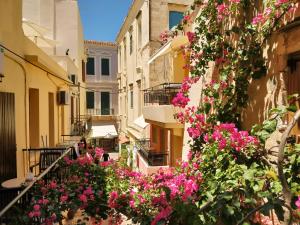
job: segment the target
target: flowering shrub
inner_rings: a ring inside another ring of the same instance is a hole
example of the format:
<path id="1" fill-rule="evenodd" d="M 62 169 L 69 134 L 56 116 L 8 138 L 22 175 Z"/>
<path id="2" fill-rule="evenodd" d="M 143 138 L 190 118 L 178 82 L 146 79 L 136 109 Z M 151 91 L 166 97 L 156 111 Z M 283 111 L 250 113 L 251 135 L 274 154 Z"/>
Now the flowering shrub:
<path id="1" fill-rule="evenodd" d="M 109 205 L 116 214 L 122 213 L 133 220 L 133 222 L 138 222 L 142 224 L 161 224 L 163 223 L 178 224 L 175 220 L 181 221 L 183 223 L 185 221 L 192 221 L 186 214 L 182 214 L 182 210 L 190 210 L 190 208 L 196 208 L 195 203 L 201 182 L 202 184 L 202 178 L 201 174 L 198 170 L 198 164 L 191 165 L 185 162 L 180 165 L 177 169 L 161 170 L 157 173 L 150 176 L 146 176 L 139 173 L 128 170 L 112 167 L 109 173 L 110 180 L 108 182 L 108 186 L 110 190 Z M 181 206 L 177 210 L 176 206 Z"/>
<path id="2" fill-rule="evenodd" d="M 76 212 L 79 208 L 83 211 L 85 215 L 95 218 L 98 220 L 107 218 L 107 214 L 108 208 L 107 203 L 106 184 L 105 177 L 106 179 L 105 167 L 97 163 L 102 156 L 104 150 L 96 148 L 92 155 L 88 154 L 78 158 L 77 160 L 72 160 L 67 157 L 60 164 L 61 169 L 58 173 L 62 173 L 62 180 L 53 180 L 46 183 L 43 181 L 38 181 L 35 186 L 32 194 L 33 198 L 29 208 L 28 217 L 25 221 L 30 224 L 34 221 L 41 220 L 43 224 L 52 224 L 61 221 L 64 217 L 63 212 L 71 211 Z"/>

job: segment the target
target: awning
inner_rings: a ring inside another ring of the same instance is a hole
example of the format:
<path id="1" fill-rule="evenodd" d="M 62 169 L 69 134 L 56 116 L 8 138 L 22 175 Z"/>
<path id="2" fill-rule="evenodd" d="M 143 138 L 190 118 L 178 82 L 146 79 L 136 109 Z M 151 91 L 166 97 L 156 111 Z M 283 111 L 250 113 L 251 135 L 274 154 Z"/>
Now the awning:
<path id="1" fill-rule="evenodd" d="M 165 55 L 171 52 L 172 51 L 176 50 L 182 46 L 186 45 L 189 42 L 187 36 L 184 36 L 180 35 L 175 37 L 170 41 L 168 42 L 163 46 L 155 53 L 151 56 L 148 62 L 148 64 L 150 64 L 156 59 L 161 56 Z"/>
<path id="2" fill-rule="evenodd" d="M 92 126 L 91 138 L 113 138 L 118 136 L 118 134 L 114 125 L 100 125 L 98 126 Z"/>
<path id="3" fill-rule="evenodd" d="M 143 116 L 143 115 L 134 120 L 134 124 L 135 124 L 141 128 L 143 128 L 143 129 L 149 125 L 149 123 L 145 122 L 145 120 Z"/>

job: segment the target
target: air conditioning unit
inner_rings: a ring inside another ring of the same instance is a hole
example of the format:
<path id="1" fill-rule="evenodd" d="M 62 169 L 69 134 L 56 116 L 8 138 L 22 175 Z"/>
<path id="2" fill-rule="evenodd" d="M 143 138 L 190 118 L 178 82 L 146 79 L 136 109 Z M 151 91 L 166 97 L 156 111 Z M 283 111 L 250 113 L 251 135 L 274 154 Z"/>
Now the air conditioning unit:
<path id="1" fill-rule="evenodd" d="M 58 104 L 61 105 L 68 105 L 69 103 L 69 93 L 66 91 L 58 91 L 57 98 L 58 100 Z"/>
<path id="2" fill-rule="evenodd" d="M 74 85 L 77 85 L 78 83 L 78 76 L 76 74 L 72 74 L 70 75 L 69 76 L 70 81 L 71 80 Z"/>

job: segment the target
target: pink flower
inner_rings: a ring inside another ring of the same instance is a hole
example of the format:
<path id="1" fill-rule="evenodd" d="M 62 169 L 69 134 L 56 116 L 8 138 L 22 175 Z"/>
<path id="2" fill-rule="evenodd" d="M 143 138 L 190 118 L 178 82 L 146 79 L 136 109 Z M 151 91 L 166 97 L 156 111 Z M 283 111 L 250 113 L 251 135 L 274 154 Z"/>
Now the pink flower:
<path id="1" fill-rule="evenodd" d="M 183 21 L 184 23 L 189 21 L 191 19 L 190 15 L 185 15 L 183 19 Z"/>
<path id="2" fill-rule="evenodd" d="M 96 147 L 95 150 L 95 154 L 97 158 L 101 158 L 104 152 L 105 151 L 101 148 Z"/>
<path id="3" fill-rule="evenodd" d="M 66 195 L 62 195 L 60 198 L 60 200 L 62 203 L 67 201 L 68 200 L 68 196 Z"/>
<path id="4" fill-rule="evenodd" d="M 195 33 L 193 32 L 187 32 L 187 36 L 190 43 L 193 43 L 195 41 L 196 37 Z"/>
<path id="5" fill-rule="evenodd" d="M 82 193 L 85 195 L 92 195 L 94 193 L 91 187 L 89 187 Z"/>
<path id="6" fill-rule="evenodd" d="M 87 196 L 83 194 L 82 193 L 79 197 L 79 200 L 83 202 L 83 203 L 87 203 Z"/>
<path id="7" fill-rule="evenodd" d="M 295 203 L 295 204 L 299 210 L 300 208 L 300 196 L 298 196 L 298 199 Z"/>
<path id="8" fill-rule="evenodd" d="M 277 3 L 276 1 L 275 6 L 277 6 L 277 7 L 290 1 L 288 0 L 277 0 Z"/>
<path id="9" fill-rule="evenodd" d="M 266 20 L 265 19 L 262 13 L 260 13 L 255 17 L 253 18 L 252 23 L 254 25 L 258 25 L 256 24 L 262 23 Z"/>
<path id="10" fill-rule="evenodd" d="M 151 221 L 151 225 L 156 225 L 159 221 L 167 219 L 172 212 L 172 208 L 169 206 L 165 208 L 160 211 L 158 215 L 156 215 L 156 216 L 152 222 Z"/>
<path id="11" fill-rule="evenodd" d="M 28 215 L 29 218 L 33 218 L 34 216 L 34 212 L 29 212 Z"/>
<path id="12" fill-rule="evenodd" d="M 33 206 L 34 211 L 39 211 L 40 209 L 40 205 L 36 204 Z"/>
<path id="13" fill-rule="evenodd" d="M 135 203 L 132 199 L 130 202 L 129 200 L 129 204 L 131 208 L 135 208 Z"/>
<path id="14" fill-rule="evenodd" d="M 50 189 L 56 189 L 57 185 L 56 181 L 51 181 L 50 185 L 49 186 Z"/>
<path id="15" fill-rule="evenodd" d="M 182 92 L 178 92 L 176 96 L 172 101 L 172 103 L 175 107 L 176 106 L 183 108 L 187 105 L 190 100 L 189 98 L 185 96 Z"/>
<path id="16" fill-rule="evenodd" d="M 187 130 L 190 137 L 194 139 L 198 138 L 201 134 L 199 129 L 193 127 L 189 127 Z"/>

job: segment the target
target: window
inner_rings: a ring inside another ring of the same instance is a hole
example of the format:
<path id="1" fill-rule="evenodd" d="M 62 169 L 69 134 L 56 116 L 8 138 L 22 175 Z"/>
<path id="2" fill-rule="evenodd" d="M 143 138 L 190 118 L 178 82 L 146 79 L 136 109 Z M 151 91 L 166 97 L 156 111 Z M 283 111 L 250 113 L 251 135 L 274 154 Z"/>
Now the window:
<path id="1" fill-rule="evenodd" d="M 86 99 L 87 109 L 94 109 L 94 92 L 86 92 Z"/>
<path id="2" fill-rule="evenodd" d="M 130 35 L 130 56 L 132 54 L 133 50 L 133 38 L 131 33 Z"/>
<path id="3" fill-rule="evenodd" d="M 183 13 L 181 12 L 174 11 L 170 11 L 169 14 L 169 27 L 170 31 L 174 26 L 176 26 L 180 23 L 183 18 Z"/>
<path id="4" fill-rule="evenodd" d="M 137 18 L 138 28 L 138 47 L 139 49 L 142 45 L 142 27 L 141 14 L 140 12 Z"/>
<path id="5" fill-rule="evenodd" d="M 101 115 L 110 115 L 110 93 L 108 92 L 101 92 Z"/>
<path id="6" fill-rule="evenodd" d="M 133 90 L 131 90 L 130 93 L 130 106 L 132 110 L 133 108 Z"/>
<path id="7" fill-rule="evenodd" d="M 138 115 L 140 116 L 142 114 L 141 109 L 142 105 L 141 98 L 141 81 L 139 81 L 141 80 L 137 81 L 138 95 L 137 93 L 138 102 L 137 107 L 138 105 Z"/>
<path id="8" fill-rule="evenodd" d="M 123 40 L 124 44 L 124 65 L 123 65 L 126 70 L 127 58 L 127 52 L 126 39 Z"/>
<path id="9" fill-rule="evenodd" d="M 109 58 L 101 58 L 101 74 L 104 76 L 109 76 L 110 74 L 110 62 Z"/>
<path id="10" fill-rule="evenodd" d="M 87 59 L 86 69 L 87 71 L 87 75 L 95 75 L 95 62 L 94 58 L 90 57 Z"/>
<path id="11" fill-rule="evenodd" d="M 122 61 L 121 63 L 122 58 L 121 47 L 120 45 L 118 48 L 118 72 L 121 72 L 122 70 Z"/>
<path id="12" fill-rule="evenodd" d="M 82 81 L 85 82 L 86 74 L 86 65 L 84 61 L 82 59 Z"/>

